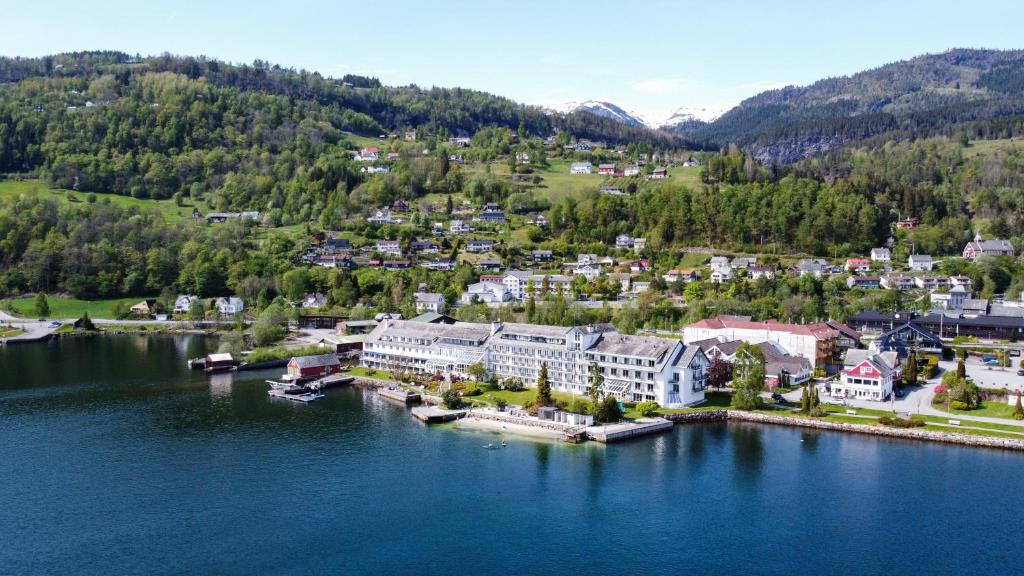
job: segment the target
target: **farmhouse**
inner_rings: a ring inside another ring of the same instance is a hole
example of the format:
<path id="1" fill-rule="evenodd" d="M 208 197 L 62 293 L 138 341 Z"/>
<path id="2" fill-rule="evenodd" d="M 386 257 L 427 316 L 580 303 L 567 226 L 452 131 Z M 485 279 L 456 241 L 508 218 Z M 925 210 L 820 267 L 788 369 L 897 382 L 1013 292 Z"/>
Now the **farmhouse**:
<path id="1" fill-rule="evenodd" d="M 570 174 L 592 174 L 592 165 L 588 162 L 573 162 L 570 167 Z"/>

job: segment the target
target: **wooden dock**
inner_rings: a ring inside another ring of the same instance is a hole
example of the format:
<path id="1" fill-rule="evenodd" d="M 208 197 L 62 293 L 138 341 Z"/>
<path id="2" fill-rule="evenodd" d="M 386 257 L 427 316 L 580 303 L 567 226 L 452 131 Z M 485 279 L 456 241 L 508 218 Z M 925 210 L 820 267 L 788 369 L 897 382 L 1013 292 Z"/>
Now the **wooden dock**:
<path id="1" fill-rule="evenodd" d="M 418 404 L 421 400 L 420 394 L 398 389 L 385 387 L 377 389 L 379 395 L 387 399 L 396 401 L 407 405 L 410 404 Z"/>
<path id="2" fill-rule="evenodd" d="M 273 398 L 280 398 L 296 402 L 305 403 L 309 403 L 324 397 L 324 395 L 319 393 L 313 393 L 309 392 L 298 394 L 291 394 L 277 390 L 268 390 L 268 395 Z"/>
<path id="3" fill-rule="evenodd" d="M 428 424 L 441 423 L 456 420 L 466 416 L 466 411 L 462 410 L 446 410 L 433 406 L 419 406 L 412 409 L 412 414 L 415 418 Z"/>

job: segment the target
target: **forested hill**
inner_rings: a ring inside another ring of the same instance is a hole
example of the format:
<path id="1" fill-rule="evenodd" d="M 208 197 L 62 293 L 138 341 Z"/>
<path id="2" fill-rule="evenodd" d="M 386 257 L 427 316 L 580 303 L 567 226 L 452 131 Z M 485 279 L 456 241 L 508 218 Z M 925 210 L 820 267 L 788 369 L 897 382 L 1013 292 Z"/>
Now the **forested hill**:
<path id="1" fill-rule="evenodd" d="M 687 132 L 690 136 L 722 146 L 733 143 L 748 150 L 765 163 L 788 163 L 854 143 L 913 138 L 937 135 L 978 137 L 1008 137 L 1016 134 L 1006 131 L 1020 124 L 1004 120 L 1024 113 L 1024 51 L 1005 51 L 957 49 L 943 53 L 920 56 L 849 76 L 825 79 L 805 87 L 790 87 L 764 92 L 746 100 L 712 123 Z"/>
<path id="2" fill-rule="evenodd" d="M 0 58 L 0 172 L 39 172 L 60 186 L 160 198 L 198 186 L 212 190 L 227 184 L 233 174 L 264 175 L 263 187 L 285 186 L 299 170 L 334 173 L 327 183 L 328 192 L 352 176 L 339 162 L 349 148 L 344 141 L 346 133 L 371 136 L 414 129 L 439 139 L 449 136 L 471 136 L 486 127 L 502 127 L 538 136 L 551 135 L 557 128 L 577 137 L 617 143 L 640 143 L 661 149 L 684 145 L 682 138 L 642 128 L 627 126 L 588 114 L 555 115 L 484 92 L 455 88 L 384 87 L 377 79 L 354 76 L 327 78 L 315 73 L 286 69 L 259 61 L 249 65 L 235 65 L 204 58 L 165 56 L 141 58 L 118 52 L 80 52 L 37 58 Z"/>

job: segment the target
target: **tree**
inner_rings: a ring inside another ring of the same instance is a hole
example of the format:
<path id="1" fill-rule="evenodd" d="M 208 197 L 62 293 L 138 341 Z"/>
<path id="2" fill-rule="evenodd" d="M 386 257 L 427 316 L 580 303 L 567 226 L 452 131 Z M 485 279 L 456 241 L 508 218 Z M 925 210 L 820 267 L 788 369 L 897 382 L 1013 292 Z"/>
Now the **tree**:
<path id="1" fill-rule="evenodd" d="M 188 315 L 190 319 L 195 320 L 200 320 L 204 318 L 205 312 L 205 308 L 200 298 L 196 298 L 191 301 L 189 306 L 189 310 Z"/>
<path id="2" fill-rule="evenodd" d="M 1022 392 L 1018 390 L 1017 394 L 1017 398 L 1014 413 L 1014 418 L 1017 420 L 1024 420 L 1024 405 L 1022 405 Z"/>
<path id="3" fill-rule="evenodd" d="M 281 339 L 284 335 L 285 330 L 284 325 L 287 321 L 287 316 L 283 308 L 278 304 L 271 304 L 262 311 L 257 319 L 253 324 L 252 331 L 254 343 L 258 346 L 267 346 Z"/>
<path id="4" fill-rule="evenodd" d="M 538 407 L 543 406 L 548 406 L 553 404 L 553 400 L 551 394 L 551 389 L 548 377 L 547 363 L 543 362 L 541 366 L 540 373 L 537 382 L 537 389 L 535 403 Z"/>
<path id="5" fill-rule="evenodd" d="M 961 357 L 958 361 L 956 369 L 956 376 L 959 380 L 966 377 L 965 362 Z"/>
<path id="6" fill-rule="evenodd" d="M 916 385 L 918 380 L 918 368 L 916 351 L 912 349 L 908 354 L 907 363 L 907 368 L 903 375 L 903 379 L 904 385 Z"/>
<path id="7" fill-rule="evenodd" d="M 309 287 L 309 271 L 305 268 L 296 268 L 284 273 L 281 279 L 282 290 L 286 297 L 293 301 L 297 301 L 302 300 Z"/>
<path id="8" fill-rule="evenodd" d="M 466 371 L 470 377 L 477 381 L 483 381 L 487 379 L 488 375 L 487 369 L 481 361 L 468 366 Z"/>
<path id="9" fill-rule="evenodd" d="M 612 395 L 607 395 L 599 402 L 594 406 L 593 413 L 595 421 L 603 423 L 616 422 L 622 419 L 622 412 L 617 398 Z"/>
<path id="10" fill-rule="evenodd" d="M 810 397 L 809 392 L 810 384 L 803 386 L 801 397 L 801 412 L 807 414 L 810 410 Z"/>
<path id="11" fill-rule="evenodd" d="M 758 407 L 760 402 L 760 393 L 763 389 L 765 377 L 765 358 L 759 347 L 744 342 L 738 349 L 734 363 L 733 393 L 732 404 L 737 408 L 743 410 L 752 410 Z"/>
<path id="12" fill-rule="evenodd" d="M 711 361 L 708 371 L 708 384 L 716 388 L 720 388 L 729 382 L 732 376 L 732 368 L 731 364 L 723 359 L 719 356 L 715 356 Z"/>
<path id="13" fill-rule="evenodd" d="M 40 317 L 44 318 L 49 317 L 51 312 L 46 295 L 40 292 L 36 295 L 34 307 L 36 314 Z"/>
<path id="14" fill-rule="evenodd" d="M 599 366 L 596 362 L 592 362 L 590 368 L 590 385 L 588 389 L 588 395 L 593 403 L 596 404 L 600 400 L 604 379 Z"/>
<path id="15" fill-rule="evenodd" d="M 810 387 L 809 394 L 809 406 L 811 412 L 818 407 L 820 403 L 819 392 L 816 386 L 812 383 L 808 385 Z"/>
<path id="16" fill-rule="evenodd" d="M 83 314 L 79 320 L 78 327 L 83 330 L 90 331 L 95 331 L 96 329 L 95 325 L 92 321 L 87 311 L 83 313 Z"/>
<path id="17" fill-rule="evenodd" d="M 442 402 L 445 408 L 451 410 L 455 410 L 461 408 L 463 404 L 462 399 L 458 391 L 453 388 L 450 388 L 443 393 L 442 394 Z"/>

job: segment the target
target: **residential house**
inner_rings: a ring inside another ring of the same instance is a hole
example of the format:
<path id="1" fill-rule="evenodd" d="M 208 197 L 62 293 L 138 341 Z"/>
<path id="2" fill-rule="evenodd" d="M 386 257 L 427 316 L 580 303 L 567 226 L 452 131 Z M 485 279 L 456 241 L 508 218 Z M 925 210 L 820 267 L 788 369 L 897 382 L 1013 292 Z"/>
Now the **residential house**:
<path id="1" fill-rule="evenodd" d="M 321 245 L 321 250 L 333 253 L 344 251 L 352 250 L 353 247 L 350 239 L 345 238 L 326 238 Z"/>
<path id="2" fill-rule="evenodd" d="M 466 245 L 467 252 L 476 253 L 484 253 L 492 251 L 494 246 L 494 241 L 490 240 L 470 240 Z"/>
<path id="3" fill-rule="evenodd" d="M 478 262 L 476 266 L 479 269 L 484 272 L 495 272 L 501 270 L 501 262 L 497 260 L 483 260 Z"/>
<path id="4" fill-rule="evenodd" d="M 757 344 L 765 359 L 765 384 L 770 389 L 786 384 L 790 386 L 798 386 L 810 380 L 814 372 L 814 367 L 808 359 L 801 356 L 792 355 L 777 343 L 772 341 L 766 341 Z"/>
<path id="5" fill-rule="evenodd" d="M 877 276 L 849 276 L 846 283 L 849 288 L 872 289 L 877 289 L 881 287 L 881 279 Z"/>
<path id="6" fill-rule="evenodd" d="M 915 284 L 919 289 L 934 290 L 949 287 L 949 277 L 932 275 L 923 275 L 914 277 Z"/>
<path id="7" fill-rule="evenodd" d="M 646 246 L 646 238 L 642 237 L 637 237 L 633 239 L 633 248 L 634 252 L 639 252 L 643 251 Z"/>
<path id="8" fill-rule="evenodd" d="M 371 174 L 385 174 L 390 173 L 390 167 L 385 165 L 373 165 L 360 168 L 360 173 Z"/>
<path id="9" fill-rule="evenodd" d="M 400 224 L 402 220 L 393 216 L 389 208 L 375 210 L 375 213 L 367 218 L 367 222 L 378 224 Z"/>
<path id="10" fill-rule="evenodd" d="M 920 219 L 913 217 L 908 217 L 902 219 L 898 221 L 896 225 L 898 229 L 911 229 L 916 228 L 920 223 Z"/>
<path id="11" fill-rule="evenodd" d="M 948 281 L 951 288 L 954 287 L 961 286 L 970 294 L 973 290 L 973 284 L 972 279 L 966 276 L 958 275 L 949 277 Z"/>
<path id="12" fill-rule="evenodd" d="M 982 240 L 980 235 L 976 235 L 974 240 L 968 243 L 963 250 L 963 257 L 972 261 L 981 256 L 1008 256 L 1013 257 L 1015 254 L 1015 248 L 1008 240 L 1002 239 Z"/>
<path id="13" fill-rule="evenodd" d="M 410 206 L 408 202 L 404 200 L 396 200 L 391 207 L 391 211 L 398 213 L 398 212 L 403 213 L 410 211 Z"/>
<path id="14" fill-rule="evenodd" d="M 952 288 L 947 292 L 933 292 L 929 295 L 931 304 L 933 308 L 944 310 L 962 310 L 966 301 L 970 295 L 963 286 L 957 286 Z"/>
<path id="15" fill-rule="evenodd" d="M 709 265 L 713 271 L 720 268 L 729 267 L 729 258 L 722 256 L 715 256 L 710 258 Z"/>
<path id="16" fill-rule="evenodd" d="M 632 236 L 625 234 L 621 234 L 616 237 L 615 244 L 616 248 L 623 249 L 632 249 L 634 244 L 634 239 Z"/>
<path id="17" fill-rule="evenodd" d="M 301 303 L 301 308 L 314 309 L 318 309 L 326 306 L 328 300 L 325 294 L 317 293 L 310 293 L 305 295 Z"/>
<path id="18" fill-rule="evenodd" d="M 828 263 L 826 261 L 818 259 L 801 259 L 797 265 L 797 272 L 799 276 L 811 275 L 815 277 L 820 277 L 825 274 L 827 274 Z"/>
<path id="19" fill-rule="evenodd" d="M 870 257 L 872 262 L 887 264 L 891 262 L 891 252 L 888 248 L 880 247 L 878 248 L 873 248 L 870 253 Z"/>
<path id="20" fill-rule="evenodd" d="M 528 165 L 530 162 L 530 157 L 528 153 L 524 151 L 520 151 L 522 152 L 517 152 L 515 156 L 517 164 Z"/>
<path id="21" fill-rule="evenodd" d="M 749 270 L 749 268 L 757 264 L 757 257 L 735 257 L 730 261 L 730 266 L 735 269 L 744 269 Z"/>
<path id="22" fill-rule="evenodd" d="M 483 281 L 470 284 L 460 298 L 460 303 L 464 305 L 475 303 L 482 303 L 486 304 L 507 302 L 512 299 L 512 295 L 504 284 L 500 282 L 488 281 Z"/>
<path id="23" fill-rule="evenodd" d="M 486 209 L 480 212 L 476 219 L 477 221 L 491 223 L 502 223 L 506 222 L 506 217 L 503 211 L 495 209 Z"/>
<path id="24" fill-rule="evenodd" d="M 598 174 L 605 175 L 615 175 L 615 165 L 611 163 L 602 163 L 598 165 Z"/>
<path id="25" fill-rule="evenodd" d="M 896 352 L 886 352 L 880 353 L 868 350 L 851 350 L 847 353 L 840 379 L 831 385 L 831 396 L 841 398 L 851 398 L 863 400 L 884 401 L 892 394 L 894 383 L 901 378 L 900 361 Z"/>
<path id="26" fill-rule="evenodd" d="M 616 196 L 620 196 L 625 194 L 621 188 L 610 186 L 600 187 L 599 192 L 605 194 Z"/>
<path id="27" fill-rule="evenodd" d="M 449 137 L 448 142 L 454 145 L 459 148 L 464 148 L 469 147 L 471 143 L 471 139 L 467 137 Z"/>
<path id="28" fill-rule="evenodd" d="M 879 284 L 881 288 L 890 289 L 895 289 L 902 292 L 903 291 L 913 290 L 916 286 L 914 278 L 909 276 L 901 275 L 888 275 L 883 277 L 882 277 Z"/>
<path id="29" fill-rule="evenodd" d="M 931 255 L 919 255 L 915 254 L 908 257 L 908 270 L 915 272 L 928 272 L 933 270 L 933 261 Z"/>
<path id="30" fill-rule="evenodd" d="M 235 314 L 242 313 L 244 310 L 244 303 L 240 298 L 234 297 L 220 297 L 215 300 L 214 306 L 222 316 L 231 316 Z"/>
<path id="31" fill-rule="evenodd" d="M 646 179 L 651 180 L 656 180 L 665 179 L 669 177 L 668 172 L 666 168 L 655 168 L 651 173 L 646 176 Z"/>
<path id="32" fill-rule="evenodd" d="M 775 279 L 775 269 L 769 266 L 755 265 L 748 266 L 748 273 L 751 279 L 756 280 L 762 278 L 771 279 Z"/>
<path id="33" fill-rule="evenodd" d="M 548 262 L 552 260 L 553 254 L 551 250 L 544 250 L 536 249 L 531 251 L 532 260 L 535 262 Z"/>
<path id="34" fill-rule="evenodd" d="M 665 282 L 671 284 L 679 281 L 690 282 L 697 280 L 698 276 L 696 270 L 689 268 L 685 269 L 673 269 L 666 272 L 662 277 Z"/>
<path id="35" fill-rule="evenodd" d="M 148 317 L 151 315 L 156 313 L 161 307 L 156 299 L 145 299 L 130 307 L 130 311 L 133 315 L 143 317 Z"/>
<path id="36" fill-rule="evenodd" d="M 857 257 L 853 258 L 848 258 L 844 266 L 844 270 L 853 273 L 866 273 L 870 271 L 871 261 L 869 258 L 861 257 Z"/>
<path id="37" fill-rule="evenodd" d="M 844 353 L 849 350 L 862 348 L 861 338 L 861 334 L 848 325 L 834 320 L 829 320 L 824 323 L 834 329 L 839 333 L 837 347 L 839 353 Z"/>
<path id="38" fill-rule="evenodd" d="M 431 270 L 440 271 L 450 271 L 455 269 L 457 264 L 454 260 L 447 258 L 435 258 L 428 261 L 421 263 L 421 266 Z M 392 264 L 398 267 L 403 263 L 407 264 L 409 261 L 400 261 Z M 388 263 L 389 262 L 384 262 L 386 268 Z"/>
<path id="39" fill-rule="evenodd" d="M 242 212 L 211 212 L 207 214 L 206 219 L 208 223 L 223 223 L 229 220 L 235 219 L 244 220 L 259 221 L 261 217 L 260 211 L 244 211 Z"/>
<path id="40" fill-rule="evenodd" d="M 570 174 L 592 174 L 592 165 L 588 162 L 573 162 L 570 167 Z"/>
<path id="41" fill-rule="evenodd" d="M 711 283 L 723 283 L 731 281 L 734 276 L 733 269 L 728 265 L 724 265 L 726 266 L 713 269 L 710 276 Z"/>
<path id="42" fill-rule="evenodd" d="M 440 247 L 432 241 L 413 241 L 410 246 L 411 250 L 415 253 L 420 254 L 436 254 L 440 252 Z"/>
<path id="43" fill-rule="evenodd" d="M 634 273 L 642 273 L 647 271 L 651 269 L 651 262 L 647 259 L 640 259 L 634 261 L 630 263 L 630 271 Z"/>
<path id="44" fill-rule="evenodd" d="M 592 282 L 598 278 L 601 274 L 601 269 L 599 265 L 595 264 L 576 264 L 571 271 L 574 276 L 584 276 L 588 282 Z"/>
<path id="45" fill-rule="evenodd" d="M 624 176 L 627 177 L 638 176 L 641 171 L 641 167 L 637 165 L 630 165 L 625 168 L 623 172 Z"/>
<path id="46" fill-rule="evenodd" d="M 375 245 L 374 250 L 386 256 L 402 256 L 402 251 L 399 240 L 378 240 Z"/>
<path id="47" fill-rule="evenodd" d="M 647 281 L 631 281 L 631 288 L 630 292 L 633 294 L 639 294 L 649 291 L 651 282 Z"/>
<path id="48" fill-rule="evenodd" d="M 195 295 L 190 295 L 187 294 L 183 295 L 178 295 L 174 303 L 173 310 L 173 314 L 177 315 L 182 314 L 188 314 L 191 310 L 193 303 L 199 301 L 199 297 Z"/>
<path id="49" fill-rule="evenodd" d="M 423 292 L 416 292 L 414 295 L 417 313 L 432 312 L 439 313 L 443 313 L 446 307 L 446 303 L 443 295 L 439 293 Z"/>
<path id="50" fill-rule="evenodd" d="M 450 233 L 458 235 L 465 234 L 472 232 L 472 227 L 468 224 L 461 220 L 450 220 L 449 229 Z"/>

